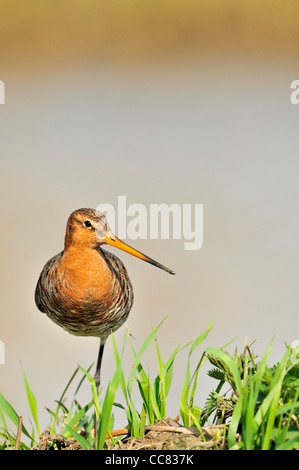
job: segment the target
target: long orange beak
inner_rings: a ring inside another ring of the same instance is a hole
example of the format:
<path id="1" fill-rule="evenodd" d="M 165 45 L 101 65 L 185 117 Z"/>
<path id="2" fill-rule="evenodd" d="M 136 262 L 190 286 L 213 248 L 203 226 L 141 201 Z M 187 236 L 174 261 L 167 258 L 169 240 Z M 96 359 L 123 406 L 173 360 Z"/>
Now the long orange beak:
<path id="1" fill-rule="evenodd" d="M 173 271 L 168 268 L 164 266 L 140 252 L 136 250 L 119 239 L 114 235 L 110 232 L 108 232 L 105 238 L 105 243 L 106 243 L 117 248 L 122 250 L 130 254 L 151 264 L 173 275 L 175 274 Z"/>

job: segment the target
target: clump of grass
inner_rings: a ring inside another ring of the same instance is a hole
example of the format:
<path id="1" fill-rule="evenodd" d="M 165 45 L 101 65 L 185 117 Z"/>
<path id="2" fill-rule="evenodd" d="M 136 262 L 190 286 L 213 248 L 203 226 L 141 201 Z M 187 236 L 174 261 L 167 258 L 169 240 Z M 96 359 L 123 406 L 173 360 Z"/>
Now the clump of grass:
<path id="1" fill-rule="evenodd" d="M 267 367 L 267 362 L 272 345 L 272 341 L 260 361 L 256 363 L 255 358 L 248 346 L 240 356 L 237 351 L 231 356 L 226 352 L 211 348 L 206 349 L 206 356 L 214 368 L 207 373 L 219 381 L 217 389 L 211 393 L 202 416 L 206 419 L 215 411 L 214 419 L 218 422 L 224 422 L 229 418 L 228 444 L 230 449 L 257 450 L 286 450 L 299 449 L 299 348 L 295 349 L 288 347 L 280 362 L 272 367 Z M 230 397 L 221 396 L 219 392 L 225 384 L 230 386 Z"/>
<path id="2" fill-rule="evenodd" d="M 200 430 L 208 421 L 218 424 L 225 424 L 225 429 L 228 448 L 241 450 L 270 449 L 287 450 L 299 448 L 299 348 L 293 349 L 288 346 L 282 359 L 277 365 L 269 367 L 267 363 L 272 343 L 259 363 L 248 345 L 240 355 L 236 350 L 233 355 L 223 350 L 227 345 L 219 349 L 207 347 L 198 357 L 193 373 L 191 373 L 191 359 L 210 332 L 212 324 L 193 341 L 182 347 L 178 346 L 165 362 L 162 358 L 157 337 L 158 331 L 164 320 L 148 336 L 138 351 L 136 352 L 127 327 L 120 352 L 112 333 L 112 340 L 115 359 L 115 370 L 103 396 L 102 389 L 97 393 L 95 382 L 90 373 L 91 366 L 86 370 L 78 366 L 66 386 L 58 400 L 54 411 L 47 408 L 50 418 L 49 435 L 54 436 L 58 434 L 65 439 L 73 438 L 84 449 L 106 449 L 107 445 L 116 444 L 119 437 L 113 437 L 114 416 L 113 411 L 115 406 L 121 408 L 125 414 L 125 428 L 131 437 L 143 437 L 146 424 L 152 424 L 167 417 L 167 401 L 171 388 L 174 370 L 174 364 L 177 354 L 189 347 L 186 369 L 182 385 L 180 402 L 178 406 L 182 422 L 185 427 L 195 426 Z M 9 402 L 0 394 L 0 435 L 2 439 L 1 449 L 17 448 L 27 450 L 39 444 L 40 430 L 37 401 L 23 369 L 24 382 L 31 415 L 31 432 L 20 420 L 19 415 Z M 196 392 L 201 365 L 208 360 L 212 366 L 207 375 L 218 381 L 218 385 L 210 394 L 202 408 L 196 402 Z M 155 344 L 158 373 L 152 382 L 142 365 L 143 354 L 154 340 Z M 78 393 L 85 380 L 89 382 L 91 393 L 91 400 L 82 407 L 78 400 Z M 123 356 L 128 341 L 130 346 L 133 362 L 127 380 L 123 371 Z M 66 396 L 79 372 L 81 376 L 69 406 L 66 403 Z M 122 391 L 123 403 L 115 402 L 116 393 L 120 387 Z M 141 399 L 141 409 L 137 410 L 135 396 L 139 392 Z M 48 448 L 58 448 L 54 438 L 47 443 Z M 99 424 L 94 443 L 94 425 L 97 420 Z M 11 424 L 7 425 L 7 418 Z"/>

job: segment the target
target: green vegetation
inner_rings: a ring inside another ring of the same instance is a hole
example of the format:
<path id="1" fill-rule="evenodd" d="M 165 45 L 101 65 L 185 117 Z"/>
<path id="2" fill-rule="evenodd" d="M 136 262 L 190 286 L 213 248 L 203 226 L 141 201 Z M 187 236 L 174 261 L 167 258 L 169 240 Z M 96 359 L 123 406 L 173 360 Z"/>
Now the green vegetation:
<path id="1" fill-rule="evenodd" d="M 236 350 L 232 356 L 224 350 L 227 345 L 219 349 L 208 347 L 200 355 L 194 370 L 191 375 L 191 356 L 195 356 L 197 349 L 206 338 L 211 328 L 211 322 L 207 330 L 190 343 L 181 348 L 177 347 L 166 362 L 162 359 L 156 335 L 162 322 L 150 334 L 137 353 L 134 348 L 127 328 L 125 332 L 121 352 L 120 352 L 112 335 L 116 367 L 102 400 L 102 390 L 97 394 L 95 383 L 90 371 L 78 366 L 65 388 L 57 403 L 55 411 L 48 409 L 50 418 L 49 435 L 53 436 L 58 434 L 66 439 L 73 437 L 83 449 L 105 449 L 109 445 L 116 444 L 119 436 L 113 437 L 112 432 L 114 423 L 113 408 L 118 407 L 124 411 L 126 429 L 131 437 L 142 437 L 145 431 L 145 426 L 167 417 L 167 399 L 169 395 L 174 371 L 174 362 L 176 357 L 182 350 L 189 348 L 186 370 L 182 386 L 180 402 L 178 406 L 182 423 L 186 427 L 196 427 L 203 436 L 202 426 L 226 424 L 223 428 L 228 448 L 234 450 L 284 450 L 299 449 L 299 348 L 286 347 L 286 351 L 279 363 L 269 368 L 267 364 L 272 342 L 259 362 L 251 350 L 252 346 L 246 346 L 240 355 Z M 21 423 L 19 415 L 8 401 L 0 394 L 0 432 L 2 449 L 16 449 L 16 441 L 21 437 L 17 447 L 26 450 L 38 445 L 40 433 L 37 402 L 24 371 L 23 372 L 26 392 L 31 414 L 31 431 Z M 196 405 L 196 392 L 201 366 L 207 360 L 212 367 L 207 374 L 218 382 L 216 387 L 210 394 L 202 408 Z M 141 363 L 144 352 L 153 341 L 155 342 L 158 373 L 152 383 Z M 91 389 L 91 401 L 84 406 L 79 405 L 78 393 L 85 379 L 89 381 Z M 127 381 L 123 371 L 123 355 L 128 341 L 134 359 Z M 70 407 L 66 405 L 66 395 L 78 374 L 82 374 L 71 401 Z M 142 406 L 140 410 L 136 409 L 135 395 L 137 390 L 140 394 Z M 119 386 L 122 391 L 123 403 L 114 402 Z M 95 442 L 94 441 L 94 414 L 99 424 Z M 55 449 L 55 439 L 46 447 Z"/>

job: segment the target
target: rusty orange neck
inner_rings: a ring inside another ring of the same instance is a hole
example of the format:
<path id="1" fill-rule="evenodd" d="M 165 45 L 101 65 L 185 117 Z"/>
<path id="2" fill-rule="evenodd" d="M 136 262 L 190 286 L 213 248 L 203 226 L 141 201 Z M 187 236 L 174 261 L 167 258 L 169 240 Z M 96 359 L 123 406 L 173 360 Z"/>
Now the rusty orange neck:
<path id="1" fill-rule="evenodd" d="M 112 288 L 113 284 L 113 279 L 112 274 L 101 252 L 89 247 L 80 246 L 72 244 L 66 247 L 57 272 L 64 278 L 65 285 L 68 285 L 69 293 L 73 298 L 82 299 L 90 298 L 90 300 L 99 301 L 108 295 Z"/>

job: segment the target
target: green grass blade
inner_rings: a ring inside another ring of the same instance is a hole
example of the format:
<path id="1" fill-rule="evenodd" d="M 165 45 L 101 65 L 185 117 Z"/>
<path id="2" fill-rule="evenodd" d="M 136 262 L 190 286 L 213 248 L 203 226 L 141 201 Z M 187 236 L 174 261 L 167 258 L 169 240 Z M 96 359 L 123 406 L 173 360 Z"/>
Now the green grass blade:
<path id="1" fill-rule="evenodd" d="M 127 392 L 125 379 L 124 374 L 122 371 L 120 383 L 127 405 L 128 407 L 129 405 L 129 398 Z M 116 367 L 118 367 L 119 362 L 121 361 L 114 336 L 113 334 L 112 338 L 114 353 L 116 363 Z M 127 333 L 125 330 L 123 345 L 123 352 L 124 350 L 125 344 Z"/>
<path id="2" fill-rule="evenodd" d="M 261 421 L 263 416 L 266 416 L 266 413 L 268 413 L 268 417 L 266 423 L 266 428 L 263 436 L 261 450 L 269 450 L 270 442 L 277 410 L 278 405 L 281 394 L 281 390 L 283 382 L 284 377 L 286 372 L 287 364 L 288 359 L 290 350 L 288 349 L 285 354 L 283 358 L 280 362 L 271 383 L 271 389 L 269 393 L 262 403 L 257 413 L 256 417 L 256 421 Z"/>
<path id="3" fill-rule="evenodd" d="M 71 434 L 81 446 L 83 449 L 84 450 L 89 450 L 93 449 L 93 444 L 92 444 L 89 442 L 81 435 L 70 426 L 66 423 L 64 423 L 66 428 L 68 429 Z"/>
<path id="4" fill-rule="evenodd" d="M 90 450 L 93 448 L 93 444 L 89 442 L 81 435 L 68 424 L 64 422 L 59 418 L 58 418 L 63 424 L 65 428 L 69 433 L 81 446 L 83 450 Z M 54 413 L 49 410 L 48 411 L 54 415 Z"/>
<path id="5" fill-rule="evenodd" d="M 9 446 L 12 448 L 14 448 L 15 444 L 15 439 L 11 434 L 8 429 L 3 411 L 2 410 L 1 405 L 0 408 L 0 420 L 2 424 L 0 435 L 1 436 L 5 439 L 5 441 L 7 444 L 7 446 L 9 441 Z"/>
<path id="6" fill-rule="evenodd" d="M 111 416 L 112 407 L 114 403 L 115 396 L 119 386 L 121 380 L 122 374 L 122 361 L 121 359 L 109 384 L 108 385 L 103 404 L 101 418 L 99 424 L 99 428 L 97 436 L 97 449 L 103 449 L 108 429 Z"/>
<path id="7" fill-rule="evenodd" d="M 8 416 L 15 426 L 18 426 L 19 420 L 19 416 L 12 406 L 10 404 L 4 397 L 1 393 L 0 395 L 0 407 L 6 414 Z M 27 430 L 23 424 L 22 426 L 22 433 L 24 433 L 28 438 L 32 439 L 31 435 Z"/>
<path id="8" fill-rule="evenodd" d="M 290 404 L 282 406 L 279 407 L 276 412 L 276 416 L 282 415 L 283 414 L 287 414 L 291 415 L 293 414 L 295 409 L 299 408 L 299 401 L 294 400 L 294 402 Z M 298 391 L 297 393 L 299 393 L 299 388 Z"/>
<path id="9" fill-rule="evenodd" d="M 190 362 L 191 356 L 193 352 L 204 340 L 210 331 L 212 327 L 212 323 L 210 320 L 209 324 L 208 329 L 196 338 L 193 342 L 190 349 L 188 357 L 187 367 L 184 380 L 181 394 L 180 407 L 180 412 L 184 425 L 188 427 L 190 424 L 190 417 L 189 398 L 191 383 Z M 194 391 L 195 393 L 195 388 Z"/>
<path id="10" fill-rule="evenodd" d="M 146 374 L 140 362 L 141 359 L 145 351 L 154 338 L 157 332 L 161 325 L 165 321 L 165 317 L 159 324 L 151 333 L 146 340 L 145 340 L 138 353 L 135 352 L 130 336 L 129 330 L 126 324 L 130 345 L 134 360 L 131 370 L 126 388 L 129 403 L 131 408 L 129 412 L 131 421 L 129 424 L 130 428 L 133 433 L 134 437 L 138 437 L 142 434 L 140 417 L 137 412 L 132 398 L 132 394 L 133 384 L 135 380 L 137 371 L 140 376 L 140 383 L 146 383 L 148 379 Z"/>
<path id="11" fill-rule="evenodd" d="M 84 417 L 93 404 L 93 400 L 92 400 L 85 406 L 78 411 L 66 424 L 73 429 L 76 424 Z M 61 435 L 65 437 L 68 437 L 67 431 L 68 433 L 68 428 L 66 427 L 61 431 Z"/>
<path id="12" fill-rule="evenodd" d="M 54 435 L 56 432 L 55 428 L 55 424 L 58 418 L 58 415 L 60 411 L 61 408 L 63 412 L 63 413 L 68 414 L 69 411 L 63 402 L 64 399 L 69 388 L 73 382 L 77 374 L 80 369 L 79 365 L 70 378 L 63 391 L 59 399 L 60 400 L 56 400 L 57 406 L 55 413 L 51 412 L 52 418 L 52 419 L 50 427 L 50 433 Z M 83 382 L 86 378 L 87 377 L 85 373 L 84 373 L 78 384 L 74 393 L 74 397 L 76 396 Z M 92 367 L 92 363 L 87 370 L 88 373 Z"/>
<path id="13" fill-rule="evenodd" d="M 84 373 L 88 379 L 90 384 L 91 388 L 92 397 L 95 408 L 97 419 L 99 422 L 101 415 L 100 406 L 98 397 L 98 393 L 94 378 L 84 369 L 80 366 L 79 365 L 80 368 Z"/>
<path id="14" fill-rule="evenodd" d="M 53 421 L 52 419 L 52 424 L 50 430 L 51 434 L 55 434 L 55 424 L 60 408 L 65 408 L 64 404 L 63 406 L 63 401 L 67 391 L 72 383 L 80 368 L 79 369 L 79 365 L 75 370 L 64 389 L 59 399 L 58 401 L 57 399 L 57 405 L 58 403 L 56 410 L 54 414 L 55 415 Z"/>
<path id="15" fill-rule="evenodd" d="M 80 368 L 78 365 L 77 367 L 69 380 L 64 389 L 62 393 L 58 402 L 63 402 L 64 396 L 65 398 L 66 393 L 74 379 L 78 372 Z"/>
<path id="16" fill-rule="evenodd" d="M 144 380 L 137 379 L 138 385 L 139 385 L 139 389 L 148 413 L 149 424 L 154 424 L 154 420 L 162 420 L 162 415 L 159 406 L 152 388 L 150 384 L 150 379 L 146 375 Z"/>
<path id="17" fill-rule="evenodd" d="M 187 345 L 185 345 L 185 346 L 181 348 L 178 346 L 170 357 L 165 365 L 165 395 L 166 399 L 169 393 L 172 381 L 173 373 L 174 360 L 177 354 L 184 349 Z"/>
<path id="18" fill-rule="evenodd" d="M 127 406 L 125 410 L 127 416 L 129 429 L 130 429 L 130 433 L 132 437 L 140 437 L 140 418 L 136 410 L 134 403 L 130 394 L 127 388 L 125 379 L 123 371 L 121 373 L 121 378 L 120 383 Z M 114 337 L 113 335 L 112 337 L 116 365 L 117 368 L 120 361 L 121 361 L 120 357 Z M 129 333 L 127 325 L 126 326 L 126 330 L 124 335 L 123 348 L 123 352 L 124 350 L 125 344 L 127 336 Z"/>
<path id="19" fill-rule="evenodd" d="M 189 357 L 190 357 L 193 351 L 202 343 L 209 333 L 212 327 L 212 323 L 213 322 L 209 321 L 209 325 L 207 330 L 197 337 L 195 341 L 194 341 L 192 345 L 189 353 Z"/>
<path id="20" fill-rule="evenodd" d="M 165 379 L 165 366 L 162 360 L 159 348 L 157 339 L 155 337 L 156 350 L 158 359 L 159 371 L 159 381 L 156 382 L 158 386 L 158 387 L 155 394 L 156 400 L 155 400 L 157 404 L 159 409 L 159 413 L 161 417 L 160 419 L 162 419 L 166 417 L 166 400 Z"/>
<path id="21" fill-rule="evenodd" d="M 37 403 L 36 398 L 29 384 L 28 380 L 24 371 L 23 367 L 22 366 L 22 371 L 26 389 L 27 397 L 29 405 L 36 427 L 38 435 L 39 437 L 40 435 L 40 429 L 39 425 L 38 416 Z"/>
<path id="22" fill-rule="evenodd" d="M 239 397 L 237 402 L 234 408 L 234 410 L 232 415 L 228 433 L 228 442 L 229 448 L 232 448 L 235 444 L 236 446 L 236 436 L 237 430 L 241 419 L 242 413 L 243 401 L 243 397 L 242 393 Z"/>
<path id="23" fill-rule="evenodd" d="M 128 382 L 127 388 L 130 395 L 131 395 L 133 383 L 135 378 L 137 368 L 142 356 L 147 348 L 154 338 L 158 330 L 164 321 L 166 320 L 166 316 L 152 332 L 145 341 L 137 354 L 135 352 L 132 345 L 132 342 L 130 341 L 131 348 L 134 356 L 134 361 Z"/>
<path id="24" fill-rule="evenodd" d="M 199 371 L 201 366 L 205 360 L 206 359 L 205 354 L 205 353 L 203 353 L 200 360 L 197 365 L 193 376 L 193 385 L 192 390 L 190 395 L 189 404 L 189 408 L 193 406 L 195 392 L 196 392 L 198 376 Z"/>
<path id="25" fill-rule="evenodd" d="M 78 384 L 74 393 L 74 398 L 77 395 L 84 381 L 87 377 L 84 373 L 81 379 L 80 379 Z M 65 393 L 68 387 L 69 387 L 75 376 L 75 374 L 73 374 L 65 391 Z M 86 370 L 89 373 L 93 365 L 92 363 Z M 77 370 L 80 368 L 78 367 L 76 370 Z"/>

